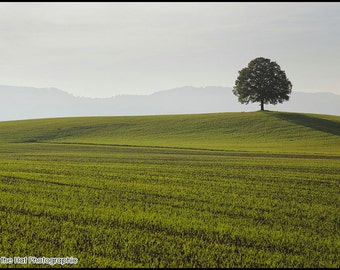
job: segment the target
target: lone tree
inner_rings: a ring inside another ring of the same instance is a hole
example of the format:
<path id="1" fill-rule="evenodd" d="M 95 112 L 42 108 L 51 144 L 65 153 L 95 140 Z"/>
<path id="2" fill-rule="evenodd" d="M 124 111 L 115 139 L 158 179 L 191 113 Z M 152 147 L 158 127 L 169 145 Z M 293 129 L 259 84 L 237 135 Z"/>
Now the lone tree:
<path id="1" fill-rule="evenodd" d="M 291 92 L 292 84 L 287 78 L 285 73 L 276 62 L 270 60 L 262 57 L 259 57 L 249 62 L 248 66 L 239 71 L 239 75 L 233 88 L 233 93 L 238 97 L 238 101 L 243 104 L 247 104 L 250 102 L 260 102 L 262 112 L 264 109 L 264 105 L 269 103 L 274 105 L 278 103 L 283 103 L 283 101 L 289 100 L 289 95 Z"/>

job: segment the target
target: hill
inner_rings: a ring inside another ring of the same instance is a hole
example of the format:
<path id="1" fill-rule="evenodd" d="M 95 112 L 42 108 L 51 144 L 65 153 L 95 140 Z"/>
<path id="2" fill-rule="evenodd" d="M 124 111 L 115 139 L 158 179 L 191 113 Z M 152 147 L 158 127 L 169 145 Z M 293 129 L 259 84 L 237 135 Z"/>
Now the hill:
<path id="1" fill-rule="evenodd" d="M 266 152 L 295 153 L 321 153 L 338 154 L 340 150 L 340 117 L 336 116 L 312 114 L 277 112 L 265 111 L 236 113 L 225 113 L 178 115 L 146 116 L 87 117 L 41 119 L 0 122 L 0 141 L 18 143 L 32 142 L 47 143 L 69 143 L 122 145 L 202 149 Z"/>
<path id="2" fill-rule="evenodd" d="M 264 112 L 145 116 L 87 117 L 41 119 L 0 122 L 0 216 L 1 238 L 0 252 L 4 258 L 12 258 L 20 254 L 30 254 L 39 258 L 63 258 L 67 256 L 77 260 L 77 264 L 69 267 L 90 268 L 253 268 L 339 268 L 339 225 L 340 116 L 263 111 Z"/>
<path id="3" fill-rule="evenodd" d="M 251 104 L 245 105 L 241 104 L 237 101 L 237 97 L 233 95 L 232 88 L 211 86 L 207 87 L 192 87 L 188 86 L 179 88 L 160 91 L 149 95 L 121 95 L 108 98 L 96 98 L 76 97 L 61 90 L 54 88 L 40 88 L 5 86 L 0 86 L 0 121 L 43 118 L 60 117 L 95 116 L 121 116 L 144 115 L 184 114 L 253 111 L 260 109 L 258 104 Z M 340 96 L 330 93 L 309 93 L 293 92 L 289 101 L 275 106 L 271 105 L 266 106 L 266 109 L 271 110 L 324 114 L 340 115 Z"/>

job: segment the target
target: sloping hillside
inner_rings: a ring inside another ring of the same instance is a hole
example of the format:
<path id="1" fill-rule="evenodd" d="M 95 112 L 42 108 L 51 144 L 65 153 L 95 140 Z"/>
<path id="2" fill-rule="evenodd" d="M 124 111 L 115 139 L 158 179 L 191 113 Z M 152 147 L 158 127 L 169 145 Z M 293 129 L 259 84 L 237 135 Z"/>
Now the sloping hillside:
<path id="1" fill-rule="evenodd" d="M 8 142 L 23 143 L 29 142 L 78 143 L 145 146 L 226 150 L 272 152 L 321 153 L 340 154 L 340 117 L 327 115 L 261 111 L 245 113 L 226 113 L 183 115 L 144 116 L 104 117 L 57 118 L 0 122 L 0 139 L 2 143 Z"/>

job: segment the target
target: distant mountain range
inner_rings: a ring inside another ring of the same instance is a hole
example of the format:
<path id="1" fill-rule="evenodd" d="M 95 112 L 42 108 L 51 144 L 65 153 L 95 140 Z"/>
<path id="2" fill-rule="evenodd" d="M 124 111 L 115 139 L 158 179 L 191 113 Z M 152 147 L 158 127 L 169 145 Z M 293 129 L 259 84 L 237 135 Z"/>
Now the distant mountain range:
<path id="1" fill-rule="evenodd" d="M 0 86 L 0 121 L 57 117 L 92 116 L 118 116 L 141 115 L 184 114 L 227 112 L 254 111 L 259 110 L 259 104 L 253 103 L 246 105 L 239 103 L 236 96 L 232 92 L 232 88 L 212 86 L 204 87 L 194 87 L 188 86 L 167 90 L 160 91 L 149 95 L 120 95 L 109 98 L 99 98 L 77 97 L 56 88 L 39 88 L 7 86 Z M 266 105 L 264 109 L 276 111 L 303 112 L 310 113 L 340 115 L 340 96 L 332 93 L 310 93 L 296 92 L 292 91 L 290 100 L 278 105 Z"/>

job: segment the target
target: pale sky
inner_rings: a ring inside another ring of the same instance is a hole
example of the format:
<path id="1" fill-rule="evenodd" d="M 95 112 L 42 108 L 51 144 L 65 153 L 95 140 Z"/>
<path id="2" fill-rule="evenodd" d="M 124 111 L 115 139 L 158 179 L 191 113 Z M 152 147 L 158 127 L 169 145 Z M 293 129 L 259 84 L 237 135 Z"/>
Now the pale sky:
<path id="1" fill-rule="evenodd" d="M 340 95 L 340 2 L 334 2 L 254 2 L 189 2 L 185 3 L 177 2 L 130 2 L 126 3 L 104 2 L 80 2 L 11 3 L 1 2 L 0 7 L 0 85 L 40 87 L 55 87 L 77 96 L 98 97 L 109 97 L 122 94 L 149 94 L 162 90 L 185 86 L 218 86 L 233 87 L 239 71 L 253 59 L 259 57 L 269 58 L 279 64 L 293 84 L 292 91 L 303 92 L 332 92 Z"/>

